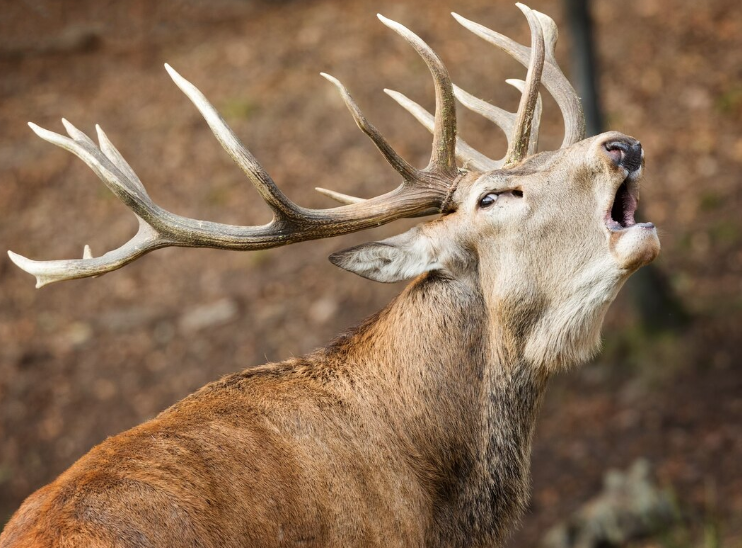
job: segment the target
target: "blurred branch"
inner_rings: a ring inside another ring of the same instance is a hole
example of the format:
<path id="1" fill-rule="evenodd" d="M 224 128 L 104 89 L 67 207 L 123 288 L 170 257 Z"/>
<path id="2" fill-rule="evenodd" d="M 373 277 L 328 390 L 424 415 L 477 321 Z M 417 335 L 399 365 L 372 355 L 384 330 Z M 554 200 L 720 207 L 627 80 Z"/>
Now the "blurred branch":
<path id="1" fill-rule="evenodd" d="M 572 40 L 572 67 L 577 86 L 577 93 L 581 97 L 585 116 L 587 135 L 590 136 L 600 134 L 603 130 L 603 121 L 599 96 L 598 80 L 596 73 L 597 64 L 595 60 L 592 19 L 590 13 L 589 0 L 565 0 L 569 29 Z"/>

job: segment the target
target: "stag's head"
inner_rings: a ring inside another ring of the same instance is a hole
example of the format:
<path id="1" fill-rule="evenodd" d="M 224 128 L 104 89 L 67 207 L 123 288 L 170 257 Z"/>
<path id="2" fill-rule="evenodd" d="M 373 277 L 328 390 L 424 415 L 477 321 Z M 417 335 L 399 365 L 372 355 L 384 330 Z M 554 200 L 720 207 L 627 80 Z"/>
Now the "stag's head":
<path id="1" fill-rule="evenodd" d="M 508 81 L 523 90 L 518 113 L 507 113 L 477 99 L 453 85 L 453 93 L 463 105 L 488 117 L 504 129 L 510 145 L 504 159 L 494 162 L 458 139 L 455 153 L 465 168 L 457 171 L 441 209 L 443 216 L 388 240 L 358 246 L 330 257 L 335 264 L 374 280 L 389 282 L 409 278 L 430 271 L 479 285 L 493 312 L 525 346 L 526 355 L 538 363 L 575 363 L 588 358 L 598 348 L 600 327 L 605 310 L 629 275 L 658 256 L 660 246 L 654 224 L 634 221 L 644 163 L 644 152 L 638 140 L 614 131 L 584 140 L 583 119 L 578 97 L 555 63 L 556 26 L 549 17 L 519 5 L 528 18 L 532 32 L 531 50 L 462 17 L 455 16 L 463 25 L 530 66 L 526 82 Z M 536 153 L 541 108 L 538 87 L 541 79 L 563 110 L 566 132 L 562 147 L 556 151 Z M 387 92 L 434 132 L 433 117 L 400 93 Z"/>
<path id="2" fill-rule="evenodd" d="M 99 145 L 64 120 L 69 138 L 30 125 L 43 138 L 78 155 L 139 218 L 139 233 L 121 247 L 95 259 L 86 245 L 82 260 L 33 261 L 10 252 L 11 259 L 36 277 L 39 286 L 61 280 L 98 275 L 115 270 L 150 251 L 167 246 L 207 247 L 245 250 L 260 249 L 353 232 L 405 217 L 440 214 L 438 218 L 390 239 L 358 246 L 330 256 L 334 264 L 373 280 L 389 282 L 413 278 L 429 272 L 480 291 L 503 334 L 535 363 L 573 363 L 587 358 L 596 348 L 604 312 L 629 274 L 657 256 L 660 244 L 653 224 L 634 222 L 645 156 L 638 140 L 613 131 L 585 140 L 581 103 L 553 57 L 558 33 L 553 19 L 519 4 L 528 21 L 532 35 L 530 48 L 454 14 L 459 23 L 529 67 L 525 81 L 507 80 L 522 92 L 518 111 L 512 114 L 478 99 L 453 85 L 439 57 L 418 37 L 404 27 L 380 16 L 381 21 L 404 38 L 421 56 L 434 76 L 436 109 L 434 116 L 398 92 L 386 91 L 434 134 L 430 163 L 423 169 L 416 169 L 398 155 L 364 115 L 340 81 L 323 73 L 339 90 L 355 121 L 404 180 L 400 186 L 391 192 L 366 200 L 323 189 L 317 190 L 345 204 L 335 209 L 314 210 L 300 207 L 287 198 L 229 128 L 199 90 L 166 65 L 172 78 L 201 112 L 220 143 L 244 171 L 274 213 L 273 222 L 263 226 L 233 226 L 184 218 L 166 211 L 151 201 L 140 180 L 99 127 Z M 455 100 L 502 127 L 508 139 L 508 150 L 502 160 L 489 159 L 456 136 Z M 537 153 L 541 103 L 539 88 L 542 82 L 555 99 L 564 116 L 565 136 L 560 150 Z"/>

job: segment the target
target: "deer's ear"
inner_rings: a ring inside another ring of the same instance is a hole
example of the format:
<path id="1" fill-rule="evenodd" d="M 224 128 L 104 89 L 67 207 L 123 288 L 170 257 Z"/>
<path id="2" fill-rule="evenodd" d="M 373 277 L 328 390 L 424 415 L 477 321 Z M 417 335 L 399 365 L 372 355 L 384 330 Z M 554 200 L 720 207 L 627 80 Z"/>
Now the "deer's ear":
<path id="1" fill-rule="evenodd" d="M 416 277 L 425 272 L 442 268 L 430 240 L 417 226 L 407 232 L 382 241 L 363 244 L 330 255 L 329 259 L 334 265 L 369 279 L 376 281 L 388 283 L 400 281 Z"/>

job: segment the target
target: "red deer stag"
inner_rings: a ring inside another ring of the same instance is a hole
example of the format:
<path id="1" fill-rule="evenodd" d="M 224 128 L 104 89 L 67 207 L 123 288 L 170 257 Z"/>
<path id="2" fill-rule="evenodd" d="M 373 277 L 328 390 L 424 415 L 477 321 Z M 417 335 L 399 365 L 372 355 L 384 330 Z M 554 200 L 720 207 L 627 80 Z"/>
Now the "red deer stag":
<path id="1" fill-rule="evenodd" d="M 528 67 L 526 82 L 510 82 L 523 91 L 517 113 L 504 112 L 453 86 L 439 57 L 418 37 L 396 22 L 379 18 L 421 54 L 435 81 L 435 116 L 396 92 L 387 92 L 434 133 L 430 164 L 419 170 L 400 157 L 366 118 L 343 85 L 328 74 L 358 124 L 403 179 L 397 189 L 367 201 L 321 189 L 345 205 L 321 211 L 300 207 L 286 197 L 199 91 L 167 65 L 170 76 L 201 112 L 219 142 L 246 174 L 275 215 L 265 226 L 234 226 L 180 217 L 155 204 L 131 168 L 98 127 L 98 145 L 65 120 L 68 138 L 31 125 L 38 136 L 79 156 L 138 217 L 140 229 L 131 241 L 99 258 L 86 250 L 83 259 L 36 262 L 11 253 L 14 262 L 37 278 L 38 285 L 110 272 L 155 249 L 170 246 L 255 250 L 350 233 L 405 217 L 440 214 L 437 218 L 390 239 L 350 248 L 329 257 L 333 264 L 379 282 L 415 279 L 389 306 L 327 347 L 302 358 L 250 368 L 203 387 L 148 422 L 101 443 L 50 484 L 31 495 L 13 517 L 0 538 L 0 547 L 30 547 L 463 546 L 499 546 L 527 501 L 531 436 L 545 385 L 553 373 L 590 358 L 599 346 L 599 331 L 607 308 L 631 272 L 653 260 L 661 248 L 654 225 L 633 220 L 644 163 L 640 142 L 615 131 L 584 140 L 583 117 L 578 98 L 553 57 L 558 32 L 552 18 L 520 5 L 531 29 L 530 49 L 456 14 L 457 21 Z M 499 125 L 508 134 L 508 151 L 502 160 L 489 159 L 456 137 L 455 99 Z M 539 83 L 550 91 L 564 115 L 566 134 L 560 150 L 536 153 L 540 112 Z"/>

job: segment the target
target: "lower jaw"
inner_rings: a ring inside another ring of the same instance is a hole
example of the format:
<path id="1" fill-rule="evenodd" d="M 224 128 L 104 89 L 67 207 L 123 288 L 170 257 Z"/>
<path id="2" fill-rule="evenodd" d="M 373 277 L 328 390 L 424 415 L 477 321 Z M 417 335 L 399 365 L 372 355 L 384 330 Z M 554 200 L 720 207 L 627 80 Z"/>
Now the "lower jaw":
<path id="1" fill-rule="evenodd" d="M 622 267 L 631 272 L 653 261 L 660 252 L 660 244 L 655 225 L 651 223 L 639 223 L 623 228 L 619 231 L 611 231 L 610 238 L 610 248 L 612 253 Z"/>
<path id="2" fill-rule="evenodd" d="M 618 222 L 611 219 L 612 220 L 606 221 L 606 225 L 609 231 L 615 233 L 619 233 L 631 229 L 635 227 L 645 229 L 654 229 L 655 225 L 650 222 L 646 222 L 638 223 L 632 222 L 628 224 L 623 225 Z"/>

